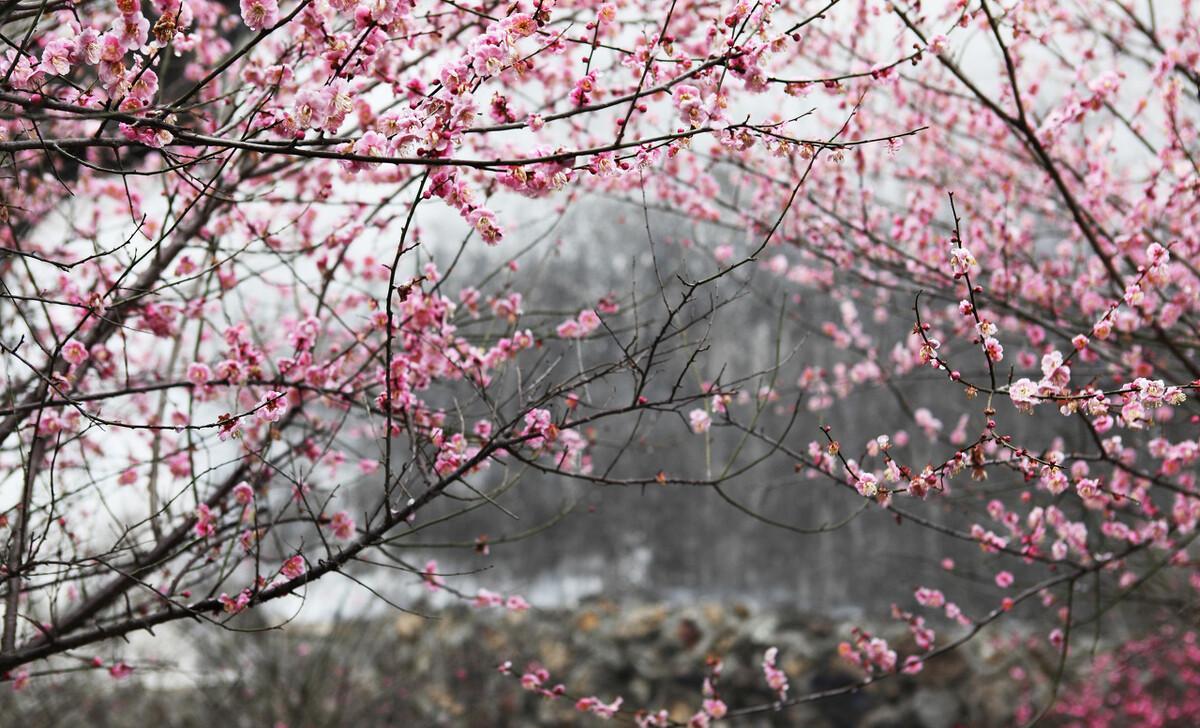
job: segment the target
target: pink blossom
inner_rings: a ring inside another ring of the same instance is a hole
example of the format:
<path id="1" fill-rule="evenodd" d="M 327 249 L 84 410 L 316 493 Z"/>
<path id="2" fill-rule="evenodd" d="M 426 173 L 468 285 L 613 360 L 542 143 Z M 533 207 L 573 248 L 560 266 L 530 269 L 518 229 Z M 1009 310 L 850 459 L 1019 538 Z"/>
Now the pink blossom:
<path id="1" fill-rule="evenodd" d="M 231 615 L 239 613 L 247 607 L 251 598 L 251 593 L 249 589 L 244 589 L 234 597 L 230 597 L 227 593 L 223 593 L 219 596 L 218 600 L 222 607 L 224 612 Z"/>
<path id="2" fill-rule="evenodd" d="M 354 520 L 347 511 L 343 510 L 334 514 L 329 525 L 335 537 L 340 540 L 347 541 L 353 538 L 355 534 L 356 525 Z"/>
<path id="3" fill-rule="evenodd" d="M 577 321 L 572 319 L 563 322 L 556 327 L 556 334 L 561 338 L 581 338 L 584 334 L 582 328 Z"/>
<path id="4" fill-rule="evenodd" d="M 284 562 L 281 568 L 281 574 L 286 578 L 290 580 L 298 578 L 306 572 L 306 564 L 302 555 L 297 554 L 291 557 Z"/>
<path id="5" fill-rule="evenodd" d="M 110 666 L 109 671 L 110 676 L 115 679 L 121 679 L 128 676 L 133 673 L 133 668 L 124 662 L 123 661 L 119 661 Z"/>
<path id="6" fill-rule="evenodd" d="M 762 668 L 768 685 L 777 695 L 779 700 L 786 700 L 789 685 L 787 677 L 784 672 L 777 667 L 776 663 L 778 652 L 778 648 L 772 647 L 765 652 L 762 664 Z"/>
<path id="7" fill-rule="evenodd" d="M 711 718 L 719 720 L 727 714 L 728 710 L 726 704 L 719 699 L 705 699 L 702 704 L 703 709 Z"/>
<path id="8" fill-rule="evenodd" d="M 71 69 L 71 61 L 75 48 L 75 44 L 72 40 L 65 38 L 55 38 L 46 45 L 43 51 L 39 69 L 49 75 L 67 75 Z"/>
<path id="9" fill-rule="evenodd" d="M 440 590 L 445 584 L 444 580 L 438 573 L 438 564 L 436 560 L 429 560 L 425 565 L 422 576 L 427 589 L 432 592 Z"/>
<path id="10" fill-rule="evenodd" d="M 615 700 L 607 704 L 595 697 L 587 697 L 579 699 L 576 703 L 576 709 L 582 712 L 589 712 L 603 720 L 608 720 L 614 717 L 619 710 L 624 698 L 618 696 Z"/>
<path id="11" fill-rule="evenodd" d="M 266 392 L 259 401 L 255 409 L 255 415 L 259 421 L 273 423 L 278 421 L 287 410 L 287 399 L 286 395 L 280 392 L 271 390 Z"/>
<path id="12" fill-rule="evenodd" d="M 1031 411 L 1032 407 L 1038 404 L 1040 400 L 1038 397 L 1038 385 L 1027 378 L 1021 378 L 1011 384 L 1009 388 L 1009 395 L 1014 405 L 1019 409 L 1025 411 Z"/>
<path id="13" fill-rule="evenodd" d="M 879 493 L 878 480 L 874 474 L 864 472 L 859 474 L 854 483 L 856 489 L 863 497 L 873 498 Z"/>
<path id="14" fill-rule="evenodd" d="M 244 481 L 237 484 L 232 491 L 236 502 L 241 505 L 246 505 L 250 503 L 254 500 L 254 492 L 252 487 Z"/>
<path id="15" fill-rule="evenodd" d="M 210 508 L 207 504 L 202 503 L 196 507 L 195 513 L 196 521 L 193 527 L 193 533 L 199 538 L 206 538 L 214 534 L 216 529 L 215 524 L 215 517 Z"/>
<path id="16" fill-rule="evenodd" d="M 77 365 L 81 364 L 89 358 L 89 354 L 85 345 L 74 339 L 70 339 L 63 345 L 62 350 L 63 358 L 73 365 Z"/>
<path id="17" fill-rule="evenodd" d="M 246 26 L 252 30 L 259 31 L 275 24 L 279 19 L 279 10 L 277 0 L 241 0 L 240 5 L 241 14 Z"/>
<path id="18" fill-rule="evenodd" d="M 504 599 L 501 595 L 486 589 L 480 588 L 472 604 L 477 607 L 487 607 L 500 606 L 504 604 Z"/>
<path id="19" fill-rule="evenodd" d="M 196 386 L 203 386 L 210 380 L 212 374 L 210 368 L 205 364 L 197 362 L 192 362 L 187 369 L 187 380 Z"/>

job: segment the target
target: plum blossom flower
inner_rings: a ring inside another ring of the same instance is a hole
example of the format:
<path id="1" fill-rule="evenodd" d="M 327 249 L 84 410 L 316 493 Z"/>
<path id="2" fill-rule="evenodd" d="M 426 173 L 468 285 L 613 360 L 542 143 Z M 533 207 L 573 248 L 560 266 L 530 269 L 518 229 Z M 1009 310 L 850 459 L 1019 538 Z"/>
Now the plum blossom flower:
<path id="1" fill-rule="evenodd" d="M 49 75 L 67 75 L 71 69 L 71 58 L 77 46 L 73 40 L 61 37 L 50 40 L 46 45 L 43 51 L 39 70 Z"/>
<path id="2" fill-rule="evenodd" d="M 595 697 L 587 697 L 579 699 L 576 703 L 576 709 L 582 712 L 589 712 L 604 720 L 608 720 L 615 716 L 623 702 L 623 698 L 619 696 L 612 702 L 607 704 Z"/>
<path id="3" fill-rule="evenodd" d="M 863 472 L 855 480 L 855 487 L 859 494 L 869 498 L 874 497 L 879 493 L 878 484 L 878 479 L 874 474 Z"/>
<path id="4" fill-rule="evenodd" d="M 689 414 L 689 420 L 691 429 L 694 433 L 699 434 L 708 432 L 711 426 L 711 417 L 708 412 L 701 408 L 697 408 L 692 410 Z"/>
<path id="5" fill-rule="evenodd" d="M 579 107 L 585 106 L 591 102 L 591 95 L 595 88 L 596 76 L 594 71 L 577 80 L 569 95 L 570 100 L 574 106 Z"/>
<path id="6" fill-rule="evenodd" d="M 572 319 L 563 322 L 556 327 L 556 334 L 561 338 L 582 338 L 582 330 L 577 321 Z"/>
<path id="7" fill-rule="evenodd" d="M 983 345 L 984 351 L 988 359 L 993 362 L 999 362 L 1003 360 L 1004 351 L 1002 346 L 998 340 L 990 336 L 984 337 Z"/>
<path id="8" fill-rule="evenodd" d="M 594 332 L 601 324 L 601 320 L 593 309 L 585 309 L 578 314 L 576 318 L 565 321 L 556 328 L 557 335 L 561 338 L 582 338 Z"/>
<path id="9" fill-rule="evenodd" d="M 668 711 L 663 708 L 655 712 L 635 715 L 634 720 L 636 728 L 664 728 L 670 725 L 670 719 Z"/>
<path id="10" fill-rule="evenodd" d="M 917 602 L 923 606 L 940 609 L 945 603 L 945 598 L 943 593 L 939 590 L 922 587 L 916 590 L 915 595 Z"/>
<path id="11" fill-rule="evenodd" d="M 219 602 L 222 606 L 224 612 L 231 615 L 239 613 L 247 607 L 251 598 L 251 591 L 247 588 L 238 593 L 235 597 L 231 597 L 226 593 L 222 593 L 218 599 Z"/>
<path id="12" fill-rule="evenodd" d="M 256 408 L 255 414 L 259 421 L 274 423 L 278 421 L 286 411 L 287 407 L 286 395 L 278 391 L 270 390 L 265 393 L 260 400 Z"/>
<path id="13" fill-rule="evenodd" d="M 354 537 L 356 525 L 354 520 L 346 510 L 335 513 L 331 520 L 329 526 L 336 538 L 343 541 L 349 540 Z"/>
<path id="14" fill-rule="evenodd" d="M 198 362 L 194 362 L 188 365 L 186 379 L 195 386 L 202 386 L 210 380 L 212 375 L 211 369 L 205 364 Z"/>
<path id="15" fill-rule="evenodd" d="M 559 433 L 557 426 L 553 423 L 551 413 L 545 409 L 535 409 L 527 412 L 524 419 L 526 426 L 521 435 L 537 435 L 528 440 L 528 445 L 536 451 L 548 442 L 553 442 L 558 439 Z"/>
<path id="16" fill-rule="evenodd" d="M 888 642 L 881 638 L 875 637 L 868 641 L 864 650 L 865 657 L 870 664 L 875 666 L 885 672 L 891 672 L 895 667 L 897 660 L 897 655 L 895 651 L 890 648 Z"/>
<path id="17" fill-rule="evenodd" d="M 241 14 L 246 26 L 255 31 L 260 31 L 267 27 L 275 24 L 279 19 L 279 10 L 277 0 L 241 0 L 240 5 Z"/>
<path id="18" fill-rule="evenodd" d="M 479 589 L 473 602 L 474 606 L 482 608 L 500 606 L 504 604 L 504 599 L 501 595 L 484 588 Z"/>
<path id="19" fill-rule="evenodd" d="M 704 121 L 704 116 L 702 105 L 702 96 L 699 88 L 689 84 L 678 84 L 672 92 L 673 101 L 681 116 L 690 126 L 697 126 Z"/>
<path id="20" fill-rule="evenodd" d="M 587 309 L 580 312 L 577 319 L 581 328 L 586 335 L 596 330 L 601 325 L 601 320 L 595 311 L 591 309 Z"/>
<path id="21" fill-rule="evenodd" d="M 298 578 L 304 574 L 306 570 L 306 564 L 302 555 L 297 554 L 291 557 L 284 562 L 281 568 L 280 573 L 289 580 Z"/>
<path id="22" fill-rule="evenodd" d="M 195 514 L 196 518 L 196 522 L 193 527 L 193 533 L 199 538 L 207 538 L 215 533 L 215 517 L 210 508 L 207 504 L 201 503 L 196 509 Z"/>
<path id="23" fill-rule="evenodd" d="M 445 581 L 438 573 L 438 562 L 435 560 L 429 560 L 426 564 L 422 573 L 422 578 L 427 588 L 432 592 L 438 591 L 444 587 Z"/>
<path id="24" fill-rule="evenodd" d="M 972 254 L 966 249 L 962 247 L 955 247 L 950 251 L 951 265 L 953 270 L 956 275 L 970 273 L 972 269 L 978 267 L 978 263 Z"/>
<path id="25" fill-rule="evenodd" d="M 713 719 L 719 720 L 727 714 L 728 710 L 727 706 L 722 700 L 715 698 L 711 698 L 703 700 L 702 707 L 705 713 Z"/>
<path id="26" fill-rule="evenodd" d="M 80 365 L 89 358 L 89 352 L 84 344 L 75 339 L 70 339 L 62 346 L 62 355 L 65 360 L 74 365 Z"/>
<path id="27" fill-rule="evenodd" d="M 1022 378 L 1012 383 L 1009 389 L 1009 395 L 1015 407 L 1019 410 L 1027 412 L 1032 411 L 1032 408 L 1039 403 L 1038 395 L 1039 389 L 1038 385 L 1028 378 Z"/>
<path id="28" fill-rule="evenodd" d="M 478 206 L 467 214 L 467 220 L 476 230 L 484 242 L 490 246 L 498 245 L 503 236 L 503 232 L 497 223 L 495 214 L 490 210 Z"/>
<path id="29" fill-rule="evenodd" d="M 764 675 L 769 686 L 778 696 L 779 700 L 786 700 L 789 684 L 786 674 L 777 667 L 778 648 L 772 647 L 765 652 L 762 664 Z"/>
<path id="30" fill-rule="evenodd" d="M 79 58 L 88 65 L 96 65 L 100 63 L 101 57 L 101 46 L 99 33 L 94 28 L 85 28 L 75 37 L 75 48 Z"/>
<path id="31" fill-rule="evenodd" d="M 111 677 L 115 679 L 122 679 L 132 674 L 133 668 L 123 661 L 119 661 L 109 667 L 108 671 Z"/>
<path id="32" fill-rule="evenodd" d="M 234 500 L 241 505 L 247 505 L 254 500 L 254 492 L 252 487 L 244 481 L 237 484 L 233 489 Z"/>
<path id="33" fill-rule="evenodd" d="M 600 23 L 610 23 L 616 20 L 617 12 L 617 6 L 613 3 L 602 3 L 597 10 L 597 21 Z"/>

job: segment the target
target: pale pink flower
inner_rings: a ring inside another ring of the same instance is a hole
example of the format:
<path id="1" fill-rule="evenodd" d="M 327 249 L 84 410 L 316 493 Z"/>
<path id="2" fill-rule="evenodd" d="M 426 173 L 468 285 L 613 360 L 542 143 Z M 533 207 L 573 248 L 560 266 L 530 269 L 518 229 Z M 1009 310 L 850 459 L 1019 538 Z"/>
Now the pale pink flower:
<path id="1" fill-rule="evenodd" d="M 587 309 L 580 312 L 577 319 L 584 335 L 589 334 L 596 330 L 601 324 L 601 320 L 593 309 Z"/>
<path id="2" fill-rule="evenodd" d="M 251 594 L 249 589 L 244 589 L 235 597 L 231 597 L 226 593 L 222 593 L 218 599 L 224 611 L 228 614 L 237 614 L 244 610 L 248 605 L 251 598 Z"/>
<path id="3" fill-rule="evenodd" d="M 50 40 L 46 45 L 43 51 L 39 70 L 49 75 L 67 75 L 71 69 L 71 57 L 75 49 L 75 42 L 69 39 L 61 37 Z"/>
<path id="4" fill-rule="evenodd" d="M 563 322 L 556 327 L 556 334 L 561 338 L 579 338 L 583 336 L 583 332 L 578 322 L 572 318 Z"/>
<path id="5" fill-rule="evenodd" d="M 207 538 L 215 533 L 215 517 L 207 504 L 201 503 L 196 509 L 195 513 L 196 519 L 193 529 L 194 534 L 200 538 Z"/>
<path id="6" fill-rule="evenodd" d="M 504 600 L 501 595 L 486 589 L 479 589 L 473 602 L 474 606 L 482 608 L 489 607 L 500 606 L 504 604 Z"/>
<path id="7" fill-rule="evenodd" d="M 244 481 L 237 484 L 233 489 L 233 494 L 236 502 L 242 505 L 246 505 L 252 502 L 254 498 L 254 492 L 252 487 Z"/>
<path id="8" fill-rule="evenodd" d="M 260 421 L 269 422 L 277 422 L 283 415 L 287 408 L 287 398 L 285 394 L 272 390 L 266 392 L 262 397 L 256 407 L 255 414 Z"/>
<path id="9" fill-rule="evenodd" d="M 703 700 L 702 705 L 704 712 L 714 719 L 721 719 L 726 715 L 728 710 L 726 704 L 719 699 L 713 698 Z"/>
<path id="10" fill-rule="evenodd" d="M 70 339 L 62 346 L 62 355 L 65 360 L 74 365 L 80 365 L 89 358 L 89 352 L 84 344 L 75 339 Z"/>
<path id="11" fill-rule="evenodd" d="M 343 541 L 347 541 L 354 537 L 355 531 L 355 522 L 348 512 L 344 510 L 337 513 L 333 516 L 329 525 L 335 537 Z"/>
<path id="12" fill-rule="evenodd" d="M 1021 378 L 1011 384 L 1009 388 L 1009 394 L 1014 406 L 1023 411 L 1029 411 L 1041 401 L 1037 396 L 1039 389 L 1038 385 L 1028 378 Z"/>
<path id="13" fill-rule="evenodd" d="M 438 564 L 436 560 L 429 560 L 426 564 L 422 573 L 422 577 L 426 586 L 431 592 L 435 592 L 441 589 L 445 584 L 444 580 L 438 573 Z"/>
<path id="14" fill-rule="evenodd" d="M 279 18 L 278 0 L 241 0 L 240 7 L 242 17 L 246 25 L 252 30 L 259 31 L 276 23 Z"/>
<path id="15" fill-rule="evenodd" d="M 187 380 L 195 386 L 204 386 L 211 378 L 212 373 L 210 368 L 205 364 L 198 362 L 192 362 L 187 369 Z"/>
<path id="16" fill-rule="evenodd" d="M 789 683 L 786 674 L 778 668 L 776 663 L 778 654 L 778 648 L 772 647 L 765 652 L 762 664 L 764 675 L 769 686 L 777 695 L 780 700 L 785 700 L 789 689 Z"/>
<path id="17" fill-rule="evenodd" d="M 859 494 L 865 497 L 871 498 L 876 496 L 879 492 L 878 485 L 878 479 L 874 474 L 863 472 L 855 480 L 855 487 Z"/>

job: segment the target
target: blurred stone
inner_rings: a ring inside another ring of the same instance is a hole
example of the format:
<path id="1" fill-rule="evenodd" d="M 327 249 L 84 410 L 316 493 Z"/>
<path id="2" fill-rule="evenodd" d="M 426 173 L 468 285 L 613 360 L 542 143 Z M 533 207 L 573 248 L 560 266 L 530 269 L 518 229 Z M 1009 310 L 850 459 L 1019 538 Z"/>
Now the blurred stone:
<path id="1" fill-rule="evenodd" d="M 582 632 L 591 632 L 597 629 L 600 624 L 600 617 L 593 611 L 589 610 L 582 613 L 576 621 L 576 628 Z"/>
<path id="2" fill-rule="evenodd" d="M 951 728 L 959 721 L 962 707 L 959 701 L 953 693 L 947 690 L 923 689 L 917 691 L 912 700 L 912 707 L 924 728 Z"/>
<path id="3" fill-rule="evenodd" d="M 732 709 L 770 705 L 776 698 L 764 681 L 761 664 L 767 647 L 779 647 L 779 666 L 788 674 L 793 697 L 855 685 L 864 674 L 836 654 L 837 642 L 850 638 L 852 623 L 816 617 L 785 608 L 750 608 L 712 603 L 681 605 L 654 603 L 617 608 L 613 602 L 595 598 L 579 608 L 538 610 L 515 620 L 504 612 L 458 607 L 438 609 L 435 621 L 412 614 L 322 626 L 290 626 L 270 640 L 241 635 L 212 643 L 212 658 L 198 667 L 231 682 L 246 680 L 238 706 L 250 712 L 239 725 L 274 725 L 273 704 L 293 703 L 315 713 L 308 725 L 412 725 L 486 727 L 549 725 L 588 725 L 574 709 L 572 700 L 550 700 L 520 687 L 519 676 L 531 665 L 543 666 L 551 673 L 549 687 L 562 682 L 572 696 L 595 695 L 608 702 L 620 694 L 629 708 L 668 708 L 673 718 L 684 723 L 700 708 L 708 654 L 720 658 L 725 666 L 717 689 Z M 874 727 L 946 728 L 1011 724 L 1022 694 L 1006 674 L 1017 662 L 1030 666 L 1021 648 L 989 646 L 981 640 L 928 662 L 920 674 L 890 676 L 866 688 L 780 711 L 765 711 L 739 724 L 752 728 L 802 725 L 806 728 Z M 131 703 L 111 707 L 129 712 L 144 706 L 150 715 L 169 708 L 203 713 L 203 696 L 192 687 L 171 691 L 148 687 Z M 359 722 L 333 722 L 324 707 L 307 702 L 336 682 L 344 711 L 360 709 Z M 856 623 L 889 641 L 903 656 L 915 649 L 903 623 Z M 173 728 L 234 722 L 215 720 L 205 723 L 178 721 Z M 495 666 L 511 659 L 513 675 L 500 675 Z M 377 722 L 381 715 L 404 716 L 403 722 Z M 953 629 L 938 639 L 954 639 Z"/>
<path id="4" fill-rule="evenodd" d="M 616 638 L 628 640 L 646 639 L 657 633 L 668 616 L 668 608 L 664 605 L 651 605 L 635 608 L 629 612 L 626 618 L 622 620 L 613 633 Z"/>
<path id="5" fill-rule="evenodd" d="M 416 637 L 427 625 L 429 620 L 414 614 L 402 614 L 397 617 L 393 623 L 393 630 L 396 635 L 402 639 L 410 640 Z"/>
<path id="6" fill-rule="evenodd" d="M 700 641 L 704 634 L 696 622 L 689 618 L 684 618 L 679 621 L 676 630 L 676 638 L 685 649 L 690 650 L 694 648 Z"/>

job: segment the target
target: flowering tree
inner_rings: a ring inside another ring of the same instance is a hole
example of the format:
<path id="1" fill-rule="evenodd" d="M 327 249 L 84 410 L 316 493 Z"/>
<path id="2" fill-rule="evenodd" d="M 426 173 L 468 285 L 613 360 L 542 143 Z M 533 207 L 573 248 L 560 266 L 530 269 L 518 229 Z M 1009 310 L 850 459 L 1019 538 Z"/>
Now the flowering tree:
<path id="1" fill-rule="evenodd" d="M 568 478 L 592 487 L 700 488 L 717 493 L 735 513 L 796 534 L 827 532 L 871 510 L 979 553 L 995 598 L 973 614 L 935 586 L 896 584 L 894 617 L 910 629 L 918 648 L 904 655 L 865 628 L 847 637 L 841 653 L 864 671 L 862 681 L 827 693 L 795 694 L 773 650 L 761 666 L 777 702 L 730 709 L 717 690 L 720 662 L 711 665 L 693 724 L 859 689 L 953 649 L 1027 602 L 1059 657 L 1057 674 L 1035 717 L 1050 707 L 1079 626 L 1099 628 L 1148 592 L 1166 591 L 1169 610 L 1200 584 L 1189 555 L 1200 507 L 1194 473 L 1200 301 L 1199 36 L 1196 4 L 1034 0 L 734 2 L 642 0 L 484 3 L 330 0 L 47 2 L 7 0 L 0 5 L 2 112 L 0 478 L 3 577 L 0 670 L 15 684 L 80 666 L 125 675 L 132 666 L 99 658 L 96 646 L 179 619 L 234 630 L 239 612 L 298 602 L 314 581 L 387 568 L 482 607 L 529 608 L 521 595 L 458 590 L 455 576 L 406 546 L 425 530 L 477 509 L 512 517 L 504 496 L 534 479 Z M 643 216 L 653 284 L 597 299 L 545 301 L 533 258 L 553 234 L 530 222 L 530 208 L 558 223 L 587 201 L 605 197 Z M 777 341 L 809 341 L 738 372 L 713 355 L 715 320 L 769 283 L 785 290 Z M 838 524 L 795 524 L 754 507 L 740 493 L 755 469 L 781 459 L 855 505 Z M 637 457 L 642 432 L 670 428 L 704 442 L 705 461 L 692 472 L 669 472 Z M 841 435 L 836 404 L 844 399 L 903 419 L 900 430 Z M 579 710 L 666 725 L 653 708 L 582 696 Z M 667 266 L 650 214 L 674 220 L 682 260 Z M 527 688 L 553 696 L 570 692 L 537 667 L 515 671 Z M 496 543 L 482 535 L 465 546 L 486 554 Z M 833 364 L 806 359 L 815 340 Z"/>

